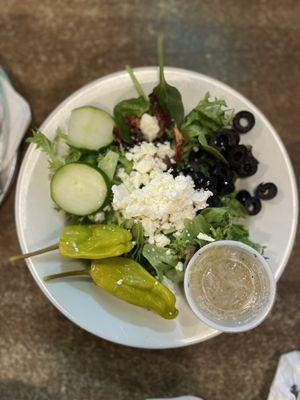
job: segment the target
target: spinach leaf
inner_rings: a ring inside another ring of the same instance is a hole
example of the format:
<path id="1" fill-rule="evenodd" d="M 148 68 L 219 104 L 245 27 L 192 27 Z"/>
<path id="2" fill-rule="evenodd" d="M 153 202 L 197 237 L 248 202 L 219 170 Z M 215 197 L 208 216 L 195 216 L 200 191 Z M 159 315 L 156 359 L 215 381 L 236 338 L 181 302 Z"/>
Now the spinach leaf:
<path id="1" fill-rule="evenodd" d="M 133 115 L 139 117 L 140 117 L 150 109 L 150 103 L 140 84 L 137 79 L 132 70 L 129 66 L 125 66 L 128 72 L 139 95 L 139 97 L 125 100 L 119 102 L 114 108 L 114 118 L 117 125 L 120 131 L 120 135 L 122 140 L 128 143 L 132 143 L 132 139 L 130 133 L 130 127 L 125 121 L 125 117 Z"/>
<path id="2" fill-rule="evenodd" d="M 62 161 L 58 158 L 58 156 L 56 152 L 56 144 L 57 144 L 56 140 L 50 141 L 43 133 L 36 129 L 33 129 L 32 132 L 33 136 L 28 138 L 27 138 L 26 142 L 35 144 L 37 148 L 38 148 L 46 154 L 48 158 L 49 164 L 49 168 L 54 171 L 56 170 L 63 165 Z"/>
<path id="3" fill-rule="evenodd" d="M 162 280 L 164 274 L 165 274 L 169 271 L 175 267 L 179 260 L 177 256 L 172 252 L 171 255 L 169 249 L 149 244 L 145 244 L 142 251 L 142 254 L 155 270 L 157 274 L 158 280 Z"/>
<path id="4" fill-rule="evenodd" d="M 208 132 L 206 128 L 196 124 L 192 124 L 184 128 L 182 131 L 183 136 L 185 140 L 185 144 L 187 152 L 188 153 L 198 142 L 205 151 L 209 153 L 215 158 L 219 160 L 228 166 L 228 162 L 222 154 L 215 148 L 211 146 L 207 143 L 206 134 Z"/>
<path id="5" fill-rule="evenodd" d="M 158 101 L 161 108 L 165 111 L 172 121 L 174 121 L 180 129 L 180 127 L 184 117 L 184 109 L 181 95 L 178 89 L 168 84 L 165 79 L 163 70 L 164 66 L 163 55 L 163 44 L 162 37 L 158 37 L 158 53 L 159 71 L 160 83 L 153 89 L 153 93 L 154 93 Z"/>
<path id="6" fill-rule="evenodd" d="M 212 155 L 223 163 L 227 165 L 228 165 L 228 162 L 222 154 L 215 148 L 209 145 L 208 144 L 205 136 L 202 131 L 201 133 L 200 131 L 198 138 L 199 142 L 204 150 L 211 154 Z"/>

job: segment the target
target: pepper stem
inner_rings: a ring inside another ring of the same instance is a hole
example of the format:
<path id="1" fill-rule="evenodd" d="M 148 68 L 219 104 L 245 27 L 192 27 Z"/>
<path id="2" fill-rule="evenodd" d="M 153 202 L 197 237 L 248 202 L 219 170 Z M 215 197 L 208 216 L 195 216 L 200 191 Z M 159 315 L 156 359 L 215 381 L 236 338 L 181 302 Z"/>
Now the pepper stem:
<path id="1" fill-rule="evenodd" d="M 24 254 L 22 254 L 15 256 L 9 258 L 9 261 L 12 262 L 24 259 L 37 255 L 43 254 L 47 252 L 55 250 L 59 248 L 59 243 L 56 243 L 56 244 L 40 249 L 35 251 Z"/>
<path id="2" fill-rule="evenodd" d="M 85 268 L 87 269 L 79 270 L 68 271 L 56 274 L 49 275 L 43 278 L 44 282 L 48 282 L 48 281 L 65 277 L 74 276 L 86 276 L 90 275 L 90 268 Z"/>

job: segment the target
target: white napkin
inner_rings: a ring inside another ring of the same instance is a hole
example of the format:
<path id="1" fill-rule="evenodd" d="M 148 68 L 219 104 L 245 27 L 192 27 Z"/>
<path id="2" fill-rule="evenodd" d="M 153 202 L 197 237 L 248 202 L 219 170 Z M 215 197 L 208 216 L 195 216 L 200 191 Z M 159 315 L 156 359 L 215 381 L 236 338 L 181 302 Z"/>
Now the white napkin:
<path id="1" fill-rule="evenodd" d="M 18 147 L 27 128 L 28 128 L 31 118 L 31 113 L 29 105 L 14 89 L 2 68 L 0 66 L 0 119 L 0 170 L 4 170 L 8 166 Z"/>
<path id="2" fill-rule="evenodd" d="M 267 400 L 300 400 L 300 351 L 295 351 L 288 353 L 281 356 L 279 362 L 274 379 L 272 383 L 269 395 Z"/>

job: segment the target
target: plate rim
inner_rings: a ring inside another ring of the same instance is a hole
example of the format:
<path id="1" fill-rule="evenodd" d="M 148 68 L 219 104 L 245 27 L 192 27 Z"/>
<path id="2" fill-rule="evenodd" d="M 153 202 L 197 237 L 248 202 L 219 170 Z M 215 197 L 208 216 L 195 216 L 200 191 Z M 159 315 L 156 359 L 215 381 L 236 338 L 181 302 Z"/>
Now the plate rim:
<path id="1" fill-rule="evenodd" d="M 286 266 L 292 251 L 297 231 L 298 219 L 298 196 L 297 183 L 293 167 L 288 153 L 278 133 L 262 111 L 261 111 L 246 97 L 241 93 L 225 83 L 219 80 L 199 72 L 181 68 L 171 67 L 165 67 L 166 74 L 171 73 L 180 73 L 192 77 L 196 77 L 218 86 L 237 97 L 240 97 L 254 109 L 256 113 L 271 132 L 276 141 L 285 160 L 291 181 L 292 193 L 292 198 L 294 207 L 293 212 L 294 217 L 292 222 L 291 233 L 289 239 L 280 268 L 275 273 L 275 277 L 276 281 L 280 278 Z M 211 332 L 207 336 L 202 338 L 194 337 L 187 339 L 176 341 L 169 345 L 147 345 L 135 344 L 127 340 L 127 342 L 120 340 L 113 340 L 109 337 L 101 336 L 78 323 L 69 312 L 65 310 L 45 288 L 36 272 L 31 259 L 25 259 L 26 263 L 35 281 L 43 293 L 50 301 L 61 313 L 78 326 L 93 335 L 111 342 L 130 347 L 157 350 L 183 347 L 202 342 L 210 339 L 222 333 L 216 330 Z M 73 92 L 68 96 L 54 108 L 40 126 L 39 130 L 43 130 L 56 113 L 60 112 L 69 101 L 74 100 L 87 90 L 99 84 L 103 81 L 112 80 L 118 77 L 127 75 L 127 72 L 122 70 L 108 74 L 94 80 L 82 86 Z M 30 156 L 34 149 L 34 144 L 30 144 L 23 157 L 16 185 L 15 204 L 15 219 L 19 244 L 23 252 L 27 251 L 27 247 L 25 241 L 24 236 L 21 231 L 21 220 L 19 210 L 20 206 L 21 188 L 21 184 L 24 178 L 24 173 L 26 166 L 30 160 Z M 150 72 L 154 73 L 158 70 L 157 66 L 145 66 L 132 69 L 137 73 Z"/>

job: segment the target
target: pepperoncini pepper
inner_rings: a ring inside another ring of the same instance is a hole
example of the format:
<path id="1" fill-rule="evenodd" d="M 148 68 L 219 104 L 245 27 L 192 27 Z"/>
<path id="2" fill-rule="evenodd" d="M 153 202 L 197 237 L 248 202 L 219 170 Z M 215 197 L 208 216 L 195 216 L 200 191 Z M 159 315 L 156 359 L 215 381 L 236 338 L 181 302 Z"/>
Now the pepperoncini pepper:
<path id="1" fill-rule="evenodd" d="M 93 259 L 99 259 L 118 256 L 128 252 L 132 249 L 132 236 L 130 232 L 118 226 L 110 225 L 80 225 L 76 226 L 66 226 L 61 233 L 59 245 L 59 251 L 62 256 L 74 258 Z"/>
<path id="2" fill-rule="evenodd" d="M 42 254 L 48 251 L 59 249 L 60 255 L 71 258 L 86 259 L 99 259 L 118 256 L 129 252 L 132 248 L 132 236 L 130 232 L 123 228 L 113 225 L 74 225 L 64 227 L 61 234 L 59 243 L 53 245 L 46 248 L 42 249 L 22 255 L 11 257 L 10 261 L 15 261 L 36 255 Z"/>
<path id="3" fill-rule="evenodd" d="M 170 319 L 174 318 L 178 315 L 178 311 L 175 306 L 176 299 L 173 293 L 166 287 L 158 281 L 151 275 L 138 263 L 131 259 L 119 257 L 105 259 L 92 261 L 91 267 L 80 271 L 70 271 L 58 274 L 48 276 L 43 280 L 47 281 L 68 276 L 81 275 L 88 275 L 93 279 L 94 283 L 118 298 L 127 302 L 143 308 L 149 309 L 155 312 L 165 319 Z"/>

